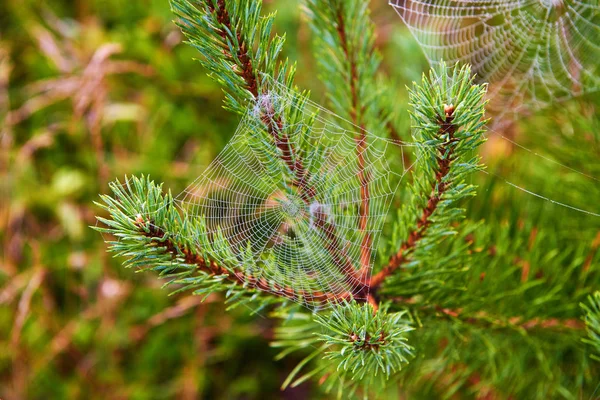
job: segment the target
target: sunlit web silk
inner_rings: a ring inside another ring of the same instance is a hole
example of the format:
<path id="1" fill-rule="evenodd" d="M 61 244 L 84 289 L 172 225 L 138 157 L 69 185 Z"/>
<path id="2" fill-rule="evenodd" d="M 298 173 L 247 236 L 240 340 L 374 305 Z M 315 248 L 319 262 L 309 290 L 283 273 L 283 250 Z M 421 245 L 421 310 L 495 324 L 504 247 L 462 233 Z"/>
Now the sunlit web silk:
<path id="1" fill-rule="evenodd" d="M 370 278 L 373 257 L 380 233 L 393 193 L 405 171 L 392 172 L 386 160 L 387 140 L 369 136 L 363 155 L 364 163 L 359 166 L 356 139 L 359 133 L 357 128 L 308 102 L 306 98 L 275 86 L 265 95 L 261 96 L 242 120 L 233 138 L 203 174 L 178 197 L 177 202 L 189 216 L 195 217 L 206 226 L 204 236 L 196 239 L 201 249 L 204 242 L 224 249 L 211 257 L 239 272 L 250 287 L 286 294 L 294 300 L 312 308 L 326 306 L 332 299 L 345 297 L 364 298 L 368 295 L 368 287 L 363 286 Z M 368 200 L 368 216 L 365 227 L 361 230 L 360 207 L 364 204 L 365 192 Z M 363 191 L 360 174 L 369 177 L 368 192 Z M 365 266 L 364 253 L 370 256 Z"/>
<path id="2" fill-rule="evenodd" d="M 455 62 L 470 63 L 479 80 L 490 83 L 489 96 L 509 110 L 518 112 L 522 108 L 537 108 L 550 102 L 597 90 L 600 86 L 600 13 L 599 0 L 430 0 L 391 0 L 390 4 L 395 8 L 420 44 L 430 62 L 435 65 L 444 60 L 450 64 Z"/>

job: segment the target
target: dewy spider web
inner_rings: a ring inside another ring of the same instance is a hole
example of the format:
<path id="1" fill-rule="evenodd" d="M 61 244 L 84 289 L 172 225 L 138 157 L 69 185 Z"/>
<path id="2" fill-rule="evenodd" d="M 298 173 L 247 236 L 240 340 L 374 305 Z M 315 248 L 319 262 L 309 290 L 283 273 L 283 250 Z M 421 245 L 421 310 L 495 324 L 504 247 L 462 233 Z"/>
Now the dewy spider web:
<path id="1" fill-rule="evenodd" d="M 489 134 L 496 134 L 513 145 L 555 165 L 598 182 L 597 178 L 576 170 L 537 153 L 508 138 L 491 127 L 502 128 L 506 114 L 524 114 L 531 110 L 542 108 L 551 103 L 598 90 L 600 85 L 600 6 L 597 0 L 390 0 L 390 4 L 394 7 L 422 48 L 433 68 L 443 62 L 470 64 L 478 82 L 490 82 L 487 96 L 490 101 L 487 107 L 493 117 L 493 123 L 488 128 Z M 593 216 L 600 216 L 598 213 L 576 207 L 533 192 L 498 175 L 490 173 L 512 187 L 551 203 Z"/>
<path id="2" fill-rule="evenodd" d="M 478 80 L 490 83 L 489 98 L 497 101 L 496 106 L 502 106 L 501 115 L 508 111 L 519 113 L 525 108 L 538 108 L 556 100 L 564 99 L 597 90 L 600 86 L 600 8 L 598 0 L 391 0 L 390 4 L 394 7 L 421 46 L 433 67 L 443 60 L 451 65 L 457 62 L 470 64 Z"/>
<path id="3" fill-rule="evenodd" d="M 175 199 L 188 217 L 196 218 L 203 227 L 204 237 L 196 238 L 198 244 L 209 243 L 217 250 L 217 261 L 234 267 L 248 286 L 282 295 L 311 308 L 322 307 L 344 298 L 367 299 L 371 268 L 382 226 L 397 186 L 408 169 L 401 165 L 401 172 L 394 172 L 386 160 L 386 151 L 390 141 L 369 134 L 363 147 L 357 146 L 358 128 L 311 103 L 307 98 L 271 82 L 272 87 L 251 106 L 230 142 L 202 175 Z M 368 187 L 361 182 L 364 177 L 368 177 Z M 395 143 L 403 148 L 412 145 Z"/>
<path id="4" fill-rule="evenodd" d="M 181 214 L 170 228 L 163 225 L 154 226 L 162 239 L 179 238 L 177 244 L 203 259 L 213 261 L 220 266 L 213 271 L 220 274 L 224 272 L 247 287 L 269 292 L 298 303 L 310 309 L 327 308 L 344 299 L 369 300 L 370 278 L 381 232 L 391 202 L 402 179 L 414 164 L 437 155 L 438 147 L 421 142 L 410 143 L 379 137 L 358 127 L 312 102 L 305 96 L 267 79 L 266 92 L 250 105 L 232 139 L 201 176 L 164 207 L 178 207 Z M 159 214 L 164 215 L 164 208 L 150 212 L 144 199 L 136 206 L 141 213 L 129 216 L 137 222 L 141 218 L 151 224 Z M 558 205 L 596 216 L 600 215 L 556 202 L 506 181 L 510 185 Z M 449 78 L 449 82 L 435 81 L 451 94 L 457 82 Z M 404 153 L 407 149 L 415 153 L 413 165 L 404 166 Z M 357 146 L 357 139 L 364 133 L 367 139 L 365 146 Z M 368 191 L 362 182 L 361 175 L 368 176 Z M 362 157 L 358 157 L 356 148 L 364 148 Z M 457 104 L 449 93 L 448 104 Z M 368 213 L 364 218 L 361 209 L 366 206 Z M 438 79 L 449 74 L 431 74 Z M 394 151 L 387 151 L 391 144 Z"/>
<path id="5" fill-rule="evenodd" d="M 174 199 L 174 205 L 182 210 L 185 222 L 199 225 L 198 236 L 190 238 L 205 257 L 225 266 L 249 287 L 271 292 L 299 303 L 311 309 L 324 308 L 344 299 L 367 299 L 369 292 L 369 281 L 382 227 L 395 192 L 403 177 L 413 167 L 404 165 L 404 150 L 414 151 L 414 164 L 436 149 L 421 143 L 409 143 L 376 136 L 368 131 L 361 164 L 357 152 L 357 138 L 361 132 L 360 128 L 312 102 L 305 96 L 267 79 L 270 85 L 265 95 L 260 96 L 242 119 L 232 139 L 201 176 Z M 509 185 L 557 205 L 595 216 L 600 215 L 549 199 L 505 180 Z M 396 151 L 387 151 L 390 145 L 402 149 L 401 155 Z M 368 176 L 368 188 L 361 182 L 361 176 Z M 165 232 L 173 237 L 178 232 Z"/>

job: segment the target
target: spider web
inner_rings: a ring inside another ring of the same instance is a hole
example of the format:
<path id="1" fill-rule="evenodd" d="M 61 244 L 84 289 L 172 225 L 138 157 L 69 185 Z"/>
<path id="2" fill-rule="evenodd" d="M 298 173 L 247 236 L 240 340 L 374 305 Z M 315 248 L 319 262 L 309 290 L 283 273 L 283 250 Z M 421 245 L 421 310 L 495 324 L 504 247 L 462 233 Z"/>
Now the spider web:
<path id="1" fill-rule="evenodd" d="M 424 157 L 429 157 L 435 148 L 423 143 L 409 143 L 377 136 L 358 127 L 312 102 L 305 96 L 271 81 L 271 87 L 250 106 L 229 143 L 198 178 L 174 199 L 174 205 L 182 210 L 185 221 L 201 226 L 199 236 L 187 239 L 195 243 L 205 257 L 227 267 L 247 287 L 269 292 L 301 304 L 310 309 L 327 308 L 343 299 L 368 299 L 369 283 L 383 225 L 396 190 L 407 172 Z M 561 203 L 500 178 L 508 185 L 548 202 L 596 217 L 600 214 Z M 405 151 L 413 153 L 413 164 L 405 165 Z M 357 141 L 364 133 L 367 140 L 361 148 Z M 368 177 L 368 185 L 364 184 L 363 177 Z"/>
<path id="2" fill-rule="evenodd" d="M 490 82 L 489 97 L 500 115 L 505 114 L 507 109 L 518 114 L 528 108 L 534 109 L 546 106 L 552 101 L 565 99 L 597 90 L 600 85 L 599 71 L 600 47 L 600 8 L 597 0 L 391 0 L 389 4 L 394 7 L 421 46 L 430 63 L 437 66 L 443 59 L 450 64 L 457 62 L 470 64 L 479 81 Z"/>
<path id="3" fill-rule="evenodd" d="M 397 186 L 409 168 L 403 165 L 391 167 L 386 157 L 389 140 L 371 135 L 358 147 L 361 129 L 310 102 L 306 97 L 272 83 L 272 87 L 253 104 L 241 121 L 232 139 L 201 176 L 176 197 L 176 203 L 187 215 L 198 219 L 202 225 L 203 236 L 195 239 L 201 249 L 207 242 L 214 249 L 212 258 L 235 269 L 237 277 L 247 286 L 281 295 L 311 308 L 324 307 L 344 298 L 367 299 L 371 269 L 381 230 Z M 403 149 L 414 145 L 394 142 Z"/>
<path id="4" fill-rule="evenodd" d="M 503 134 L 504 129 L 515 117 L 572 97 L 597 91 L 600 87 L 600 8 L 599 0 L 390 0 L 389 4 L 393 6 L 423 50 L 431 65 L 436 68 L 441 62 L 470 64 L 478 82 L 489 82 L 487 112 L 494 117 L 487 127 L 488 134 L 498 136 L 519 150 L 530 153 L 544 162 L 553 164 L 568 172 L 578 174 L 597 183 L 597 178 L 558 162 L 518 143 Z M 556 200 L 531 190 L 494 173 L 487 172 L 515 189 L 556 205 L 597 217 L 599 213 L 574 206 L 568 202 Z"/>

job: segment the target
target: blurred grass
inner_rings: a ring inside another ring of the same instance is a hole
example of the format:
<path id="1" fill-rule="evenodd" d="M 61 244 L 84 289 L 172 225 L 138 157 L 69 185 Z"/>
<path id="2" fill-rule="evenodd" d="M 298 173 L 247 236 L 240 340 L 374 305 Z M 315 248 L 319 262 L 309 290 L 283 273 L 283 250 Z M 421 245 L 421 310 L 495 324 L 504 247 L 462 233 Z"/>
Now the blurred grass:
<path id="1" fill-rule="evenodd" d="M 90 229 L 99 210 L 92 203 L 107 190 L 107 181 L 128 174 L 149 174 L 176 194 L 192 181 L 215 156 L 235 130 L 237 120 L 221 108 L 222 93 L 193 59 L 196 51 L 183 44 L 166 0 L 87 0 L 0 2 L 0 234 L 2 267 L 0 273 L 0 399 L 45 398 L 127 398 L 142 399 L 181 398 L 304 398 L 315 395 L 311 383 L 281 394 L 279 386 L 296 361 L 292 358 L 276 363 L 265 339 L 271 337 L 272 322 L 241 309 L 226 312 L 219 296 L 212 296 L 204 304 L 186 294 L 169 296 L 155 276 L 122 269 L 119 260 L 108 257 L 103 239 Z M 589 161 L 600 155 L 595 97 L 565 109 L 549 110 L 547 115 L 515 129 L 540 132 L 545 135 L 518 135 L 526 145 L 543 149 L 561 162 L 595 176 L 600 176 L 600 163 Z M 592 242 L 599 222 L 520 193 L 491 176 L 480 174 L 475 179 L 482 184 L 482 194 L 469 206 L 471 217 L 542 224 L 568 240 Z M 574 205 L 598 210 L 599 186 L 524 152 L 504 148 L 504 142 L 488 148 L 486 160 L 504 170 L 501 175 L 533 190 L 560 196 Z M 417 79 L 426 67 L 424 57 L 391 8 L 379 1 L 373 8 L 386 71 L 396 83 L 401 135 L 408 136 L 407 100 L 404 86 Z M 309 33 L 296 1 L 267 1 L 267 9 L 278 10 L 277 32 L 289 34 L 285 55 L 299 62 L 298 83 L 313 91 L 313 100 L 325 100 L 315 75 Z M 583 139 L 593 155 L 577 156 Z M 557 180 L 565 184 L 563 191 L 556 187 Z"/>

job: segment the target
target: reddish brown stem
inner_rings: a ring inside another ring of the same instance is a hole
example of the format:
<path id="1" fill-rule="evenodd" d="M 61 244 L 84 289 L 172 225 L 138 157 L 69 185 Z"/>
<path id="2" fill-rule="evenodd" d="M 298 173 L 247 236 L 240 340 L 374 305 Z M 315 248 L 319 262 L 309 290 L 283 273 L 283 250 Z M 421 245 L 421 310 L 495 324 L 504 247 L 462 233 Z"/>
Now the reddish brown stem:
<path id="1" fill-rule="evenodd" d="M 484 311 L 468 314 L 467 316 L 462 308 L 445 308 L 439 305 L 419 305 L 414 297 L 395 297 L 390 299 L 393 303 L 406 305 L 421 311 L 422 312 L 433 312 L 444 317 L 457 319 L 464 323 L 480 327 L 510 328 L 515 329 L 523 329 L 529 331 L 537 328 L 544 329 L 569 330 L 578 330 L 585 329 L 585 324 L 581 319 L 573 318 L 562 319 L 556 318 L 541 319 L 541 318 L 526 319 L 520 316 L 514 316 L 507 318 L 491 315 Z"/>
<path id="2" fill-rule="evenodd" d="M 224 276 L 231 282 L 242 284 L 247 284 L 260 290 L 270 292 L 277 296 L 289 299 L 295 301 L 307 301 L 316 304 L 330 302 L 339 302 L 352 296 L 348 293 L 340 295 L 318 291 L 308 292 L 278 285 L 263 278 L 257 278 L 239 271 L 230 271 L 213 260 L 209 260 L 193 252 L 186 248 L 179 247 L 165 235 L 164 231 L 154 225 L 150 224 L 149 233 L 143 230 L 139 231 L 149 238 L 156 238 L 154 245 L 164 248 L 166 253 L 169 253 L 173 258 L 182 257 L 186 264 L 193 265 L 199 270 L 210 275 L 217 276 Z"/>
<path id="3" fill-rule="evenodd" d="M 372 294 L 368 294 L 367 297 L 367 303 L 371 305 L 375 314 L 378 310 L 378 307 L 379 305 L 376 299 Z"/>
<path id="4" fill-rule="evenodd" d="M 245 81 L 247 90 L 252 94 L 255 99 L 259 98 L 259 87 L 257 79 L 257 74 L 255 70 L 250 57 L 245 37 L 235 30 L 225 4 L 225 0 L 218 0 L 216 7 L 211 0 L 205 0 L 208 10 L 216 16 L 217 21 L 228 29 L 217 28 L 217 31 L 225 43 L 229 32 L 235 33 L 239 47 L 236 53 L 236 57 L 233 57 L 228 47 L 224 48 L 223 53 L 236 67 L 236 73 Z M 304 201 L 309 203 L 316 193 L 314 189 L 309 186 L 310 178 L 309 172 L 304 166 L 300 158 L 291 144 L 283 128 L 283 123 L 280 117 L 275 115 L 272 105 L 266 104 L 266 110 L 260 117 L 265 124 L 278 149 L 282 152 L 282 158 L 295 177 L 293 184 L 299 188 L 300 194 Z M 237 65 L 236 59 L 240 61 Z"/>
<path id="5" fill-rule="evenodd" d="M 258 98 L 258 85 L 255 72 L 249 55 L 247 49 L 247 45 L 245 39 L 240 33 L 236 31 L 232 24 L 230 16 L 225 5 L 225 0 L 218 0 L 216 8 L 211 0 L 204 0 L 210 12 L 216 15 L 217 21 L 231 32 L 236 32 L 237 40 L 239 44 L 239 47 L 237 51 L 237 59 L 240 61 L 242 69 L 237 72 L 245 81 L 247 90 L 256 98 Z M 217 31 L 225 43 L 226 42 L 228 33 L 225 29 L 218 28 Z M 233 59 L 228 48 L 222 50 L 228 58 Z"/>
<path id="6" fill-rule="evenodd" d="M 338 9 L 337 16 L 337 30 L 341 46 L 348 61 L 350 70 L 349 81 L 351 100 L 350 116 L 354 124 L 360 127 L 358 135 L 355 139 L 357 148 L 358 165 L 359 169 L 358 176 L 361 187 L 360 192 L 361 200 L 361 204 L 359 212 L 359 228 L 363 235 L 361 246 L 361 252 L 360 263 L 361 267 L 360 276 L 365 276 L 369 269 L 370 265 L 372 239 L 367 224 L 369 213 L 369 183 L 371 179 L 368 172 L 365 169 L 365 153 L 367 146 L 367 141 L 366 132 L 362 118 L 364 111 L 364 106 L 361 106 L 359 99 L 358 87 L 359 79 L 357 63 L 348 41 L 342 6 Z"/>
<path id="7" fill-rule="evenodd" d="M 491 316 L 484 312 L 480 312 L 473 316 L 464 317 L 462 309 L 452 309 L 435 306 L 436 311 L 448 317 L 460 319 L 462 321 L 474 325 L 482 325 L 487 324 L 499 327 L 507 327 L 522 329 L 529 331 L 537 328 L 546 329 L 571 330 L 580 330 L 585 328 L 585 324 L 581 319 L 573 318 L 567 319 L 549 318 L 547 319 L 535 318 L 527 320 L 520 316 L 515 316 L 505 320 Z"/>
<path id="8" fill-rule="evenodd" d="M 334 262 L 344 276 L 345 282 L 355 288 L 354 295 L 365 295 L 368 288 L 361 276 L 356 276 L 355 268 L 351 260 L 342 248 L 337 235 L 335 227 L 332 223 L 327 221 L 327 216 L 322 207 L 315 210 L 316 224 L 319 229 L 323 232 L 327 241 L 327 250 L 332 257 Z"/>
<path id="9" fill-rule="evenodd" d="M 265 109 L 261 116 L 261 120 L 265 124 L 277 147 L 282 152 L 281 159 L 285 162 L 289 169 L 294 175 L 293 185 L 299 189 L 300 196 L 306 204 L 310 204 L 316 195 L 316 191 L 310 184 L 310 173 L 305 167 L 301 159 L 297 154 L 284 129 L 283 123 L 279 117 L 275 116 L 275 111 L 271 103 L 264 104 Z"/>

